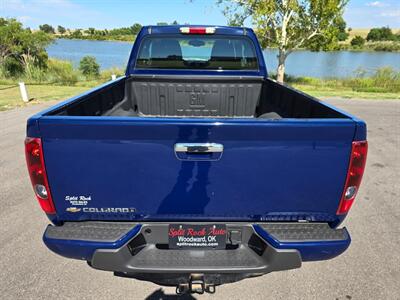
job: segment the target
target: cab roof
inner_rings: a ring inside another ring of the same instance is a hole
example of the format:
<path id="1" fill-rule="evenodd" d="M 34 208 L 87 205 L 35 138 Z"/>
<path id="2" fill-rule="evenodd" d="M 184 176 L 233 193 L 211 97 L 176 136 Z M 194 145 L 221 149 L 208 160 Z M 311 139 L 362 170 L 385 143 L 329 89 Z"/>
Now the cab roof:
<path id="1" fill-rule="evenodd" d="M 242 27 L 223 26 L 217 25 L 168 25 L 156 26 L 151 25 L 147 26 L 143 26 L 142 29 L 143 33 L 148 34 L 168 34 L 181 33 L 179 29 L 183 27 L 196 28 L 206 28 L 211 27 L 215 28 L 215 34 L 238 35 L 245 35 L 249 32 L 253 32 L 252 28 Z"/>

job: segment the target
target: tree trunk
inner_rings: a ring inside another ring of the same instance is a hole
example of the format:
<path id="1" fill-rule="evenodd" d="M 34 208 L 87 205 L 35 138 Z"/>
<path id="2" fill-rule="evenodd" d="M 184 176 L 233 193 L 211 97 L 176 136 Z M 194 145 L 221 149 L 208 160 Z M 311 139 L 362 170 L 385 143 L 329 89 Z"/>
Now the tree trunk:
<path id="1" fill-rule="evenodd" d="M 279 83 L 283 83 L 284 82 L 285 66 L 286 55 L 285 51 L 280 49 L 279 51 L 278 58 L 277 76 L 277 80 Z"/>

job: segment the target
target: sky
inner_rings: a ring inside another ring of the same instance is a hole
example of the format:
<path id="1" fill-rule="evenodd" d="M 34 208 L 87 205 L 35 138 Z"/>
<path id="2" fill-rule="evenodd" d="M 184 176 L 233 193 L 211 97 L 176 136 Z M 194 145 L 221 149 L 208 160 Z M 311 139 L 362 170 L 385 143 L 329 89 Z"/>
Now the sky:
<path id="1" fill-rule="evenodd" d="M 144 25 L 150 25 L 165 22 L 172 23 L 175 19 L 179 23 L 219 25 L 226 25 L 226 19 L 221 12 L 221 8 L 216 5 L 214 0 L 104 0 L 0 0 L 0 16 L 18 18 L 25 26 L 35 29 L 40 25 L 46 23 L 54 26 L 61 25 L 68 28 L 83 28 L 94 27 L 98 29 L 124 27 L 137 23 Z M 366 28 L 386 26 L 393 28 L 400 28 L 400 0 L 349 0 L 344 16 L 349 28 Z M 250 21 L 245 25 L 250 26 Z"/>

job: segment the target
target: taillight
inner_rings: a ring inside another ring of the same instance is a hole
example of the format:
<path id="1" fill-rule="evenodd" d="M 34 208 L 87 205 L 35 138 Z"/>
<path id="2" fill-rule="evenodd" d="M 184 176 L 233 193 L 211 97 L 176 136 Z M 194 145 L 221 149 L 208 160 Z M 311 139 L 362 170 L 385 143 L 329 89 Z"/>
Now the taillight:
<path id="1" fill-rule="evenodd" d="M 368 146 L 367 141 L 356 141 L 352 143 L 352 147 L 350 161 L 346 180 L 342 196 L 337 213 L 338 214 L 346 214 L 350 209 L 353 203 L 359 188 L 364 171 L 366 163 L 367 154 Z"/>
<path id="2" fill-rule="evenodd" d="M 42 145 L 40 138 L 33 138 L 27 137 L 25 140 L 25 150 L 26 160 L 31 181 L 36 197 L 40 205 L 45 212 L 49 214 L 55 214 L 55 208 L 52 199 L 49 187 L 44 161 Z"/>
<path id="3" fill-rule="evenodd" d="M 215 32 L 215 27 L 180 27 L 180 32 L 184 34 L 214 34 Z"/>

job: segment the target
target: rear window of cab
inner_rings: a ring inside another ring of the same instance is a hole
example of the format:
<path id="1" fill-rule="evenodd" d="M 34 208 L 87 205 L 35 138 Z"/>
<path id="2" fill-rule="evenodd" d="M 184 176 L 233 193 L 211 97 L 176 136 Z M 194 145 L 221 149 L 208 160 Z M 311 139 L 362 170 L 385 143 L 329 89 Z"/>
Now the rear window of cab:
<path id="1" fill-rule="evenodd" d="M 246 37 L 236 36 L 183 35 L 176 35 L 168 36 L 164 35 L 145 37 L 140 46 L 136 64 L 136 69 L 194 69 L 217 70 L 258 70 L 258 64 L 255 50 L 252 41 Z"/>

